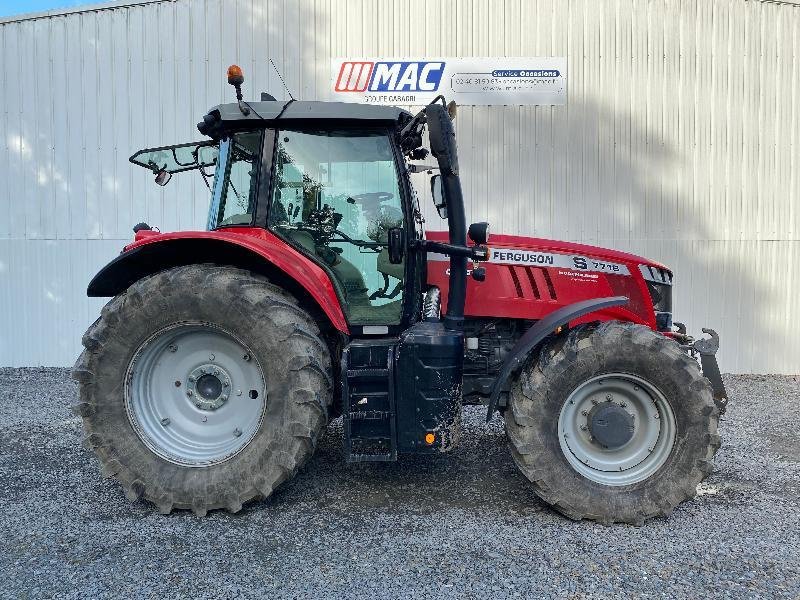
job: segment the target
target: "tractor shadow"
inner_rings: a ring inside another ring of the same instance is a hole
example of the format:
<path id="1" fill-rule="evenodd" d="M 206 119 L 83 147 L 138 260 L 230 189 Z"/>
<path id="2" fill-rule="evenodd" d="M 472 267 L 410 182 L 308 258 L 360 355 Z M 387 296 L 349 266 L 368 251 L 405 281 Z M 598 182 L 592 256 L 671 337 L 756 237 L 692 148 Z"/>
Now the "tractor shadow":
<path id="1" fill-rule="evenodd" d="M 360 510 L 376 510 L 424 515 L 452 509 L 472 510 L 490 507 L 501 503 L 506 511 L 522 514 L 546 510 L 546 506 L 536 497 L 526 479 L 518 471 L 509 452 L 501 418 L 497 417 L 489 424 L 484 423 L 486 407 L 465 407 L 461 438 L 458 445 L 448 453 L 433 455 L 400 455 L 398 462 L 347 463 L 344 456 L 342 423 L 340 418 L 331 423 L 313 458 L 298 476 L 275 494 L 268 502 L 275 509 L 305 501 L 315 502 L 321 510 L 348 515 Z M 252 510 L 259 510 L 257 502 Z"/>
<path id="2" fill-rule="evenodd" d="M 570 522 L 537 498 L 528 481 L 516 468 L 507 445 L 502 419 L 498 416 L 486 425 L 484 407 L 465 407 L 462 434 L 458 445 L 450 453 L 435 455 L 403 455 L 394 463 L 346 463 L 341 418 L 331 422 L 312 459 L 301 472 L 267 500 L 250 504 L 241 512 L 259 520 L 260 513 L 281 514 L 310 506 L 354 525 L 374 512 L 393 515 L 441 515 L 450 511 L 479 512 L 489 519 L 503 519 L 510 515 L 530 518 L 541 524 Z M 795 474 L 800 457 L 795 437 L 776 435 L 775 420 L 762 418 L 764 409 L 778 421 L 778 430 L 789 431 L 800 414 L 798 378 L 769 376 L 725 376 L 725 382 L 731 396 L 728 411 L 720 423 L 723 444 L 716 456 L 714 472 L 700 485 L 696 499 L 679 506 L 666 523 L 691 522 L 697 511 L 712 510 L 737 512 L 751 507 L 754 503 L 795 502 L 800 498 L 800 488 Z"/>

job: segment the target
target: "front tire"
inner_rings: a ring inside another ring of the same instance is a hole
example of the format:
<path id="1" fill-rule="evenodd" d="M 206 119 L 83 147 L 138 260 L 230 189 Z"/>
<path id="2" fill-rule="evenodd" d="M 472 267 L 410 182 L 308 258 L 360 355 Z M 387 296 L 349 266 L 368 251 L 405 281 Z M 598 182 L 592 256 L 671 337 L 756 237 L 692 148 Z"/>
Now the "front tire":
<path id="1" fill-rule="evenodd" d="M 86 443 L 100 459 L 103 473 L 120 481 L 129 499 L 146 498 L 165 514 L 174 509 L 190 509 L 200 515 L 220 507 L 236 513 L 244 503 L 257 497 L 268 497 L 282 483 L 292 477 L 311 456 L 327 420 L 332 397 L 331 356 L 312 317 L 288 294 L 259 276 L 237 269 L 207 265 L 190 265 L 171 269 L 142 279 L 108 303 L 82 339 L 85 347 L 72 372 L 79 385 L 80 400 L 73 410 L 82 416 Z"/>
<path id="2" fill-rule="evenodd" d="M 695 361 L 688 357 L 674 342 L 648 328 L 630 323 L 611 322 L 581 326 L 545 346 L 538 356 L 525 366 L 513 387 L 505 417 L 506 429 L 514 460 L 539 497 L 570 518 L 639 524 L 650 518 L 669 514 L 678 504 L 695 496 L 697 485 L 711 472 L 720 440 L 717 431 L 719 413 L 713 401 L 711 388 Z"/>

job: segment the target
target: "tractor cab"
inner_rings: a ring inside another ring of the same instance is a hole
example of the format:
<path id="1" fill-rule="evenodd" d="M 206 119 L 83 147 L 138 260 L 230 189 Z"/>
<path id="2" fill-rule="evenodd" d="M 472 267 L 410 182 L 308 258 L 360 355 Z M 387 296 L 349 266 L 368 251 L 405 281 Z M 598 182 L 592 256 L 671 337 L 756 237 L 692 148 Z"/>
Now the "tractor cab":
<path id="1" fill-rule="evenodd" d="M 264 228 L 313 261 L 329 275 L 352 331 L 366 335 L 398 334 L 418 319 L 426 290 L 425 250 L 429 248 L 445 255 L 452 254 L 465 273 L 467 257 L 485 258 L 482 247 L 467 247 L 454 136 L 450 122 L 455 110 L 440 98 L 415 116 L 396 107 L 368 106 L 345 103 L 264 100 L 260 102 L 227 104 L 214 107 L 197 127 L 212 140 L 142 150 L 131 156 L 131 162 L 152 171 L 159 186 L 168 184 L 172 174 L 198 170 L 208 186 L 210 197 L 207 231 Z M 410 180 L 407 159 L 423 159 L 429 152 L 422 148 L 422 130 L 426 124 L 439 165 L 424 167 L 443 171 L 432 178 L 432 194 L 438 210 L 455 225 L 451 245 L 424 241 L 421 214 Z M 453 309 L 445 319 L 448 328 L 458 328 L 462 316 L 465 285 L 456 282 Z"/>

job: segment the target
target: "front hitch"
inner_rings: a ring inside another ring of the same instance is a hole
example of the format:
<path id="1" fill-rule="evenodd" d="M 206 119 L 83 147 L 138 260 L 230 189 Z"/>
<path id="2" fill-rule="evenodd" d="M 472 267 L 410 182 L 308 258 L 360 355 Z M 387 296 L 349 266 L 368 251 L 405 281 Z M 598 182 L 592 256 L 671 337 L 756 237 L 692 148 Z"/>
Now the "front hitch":
<path id="1" fill-rule="evenodd" d="M 713 329 L 702 328 L 703 333 L 707 334 L 711 337 L 695 340 L 686 334 L 686 328 L 684 324 L 675 322 L 675 326 L 680 330 L 676 336 L 682 338 L 682 347 L 695 358 L 699 355 L 703 374 L 711 383 L 714 401 L 721 415 L 725 413 L 728 402 L 728 397 L 715 356 L 719 348 L 719 336 Z"/>

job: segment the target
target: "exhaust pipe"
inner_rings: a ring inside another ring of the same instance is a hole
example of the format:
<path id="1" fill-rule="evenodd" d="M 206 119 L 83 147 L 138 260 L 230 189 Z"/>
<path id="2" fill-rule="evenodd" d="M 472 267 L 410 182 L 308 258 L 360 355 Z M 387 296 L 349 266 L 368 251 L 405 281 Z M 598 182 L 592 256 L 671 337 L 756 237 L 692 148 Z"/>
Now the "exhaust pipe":
<path id="1" fill-rule="evenodd" d="M 462 191 L 460 182 L 455 134 L 451 120 L 446 108 L 438 103 L 432 103 L 425 108 L 431 151 L 439 164 L 443 189 L 447 205 L 449 240 L 450 245 L 465 248 L 467 243 L 466 234 L 467 229 Z M 450 269 L 447 311 L 443 319 L 444 327 L 449 330 L 461 330 L 463 326 L 466 289 L 467 254 L 450 253 Z"/>

